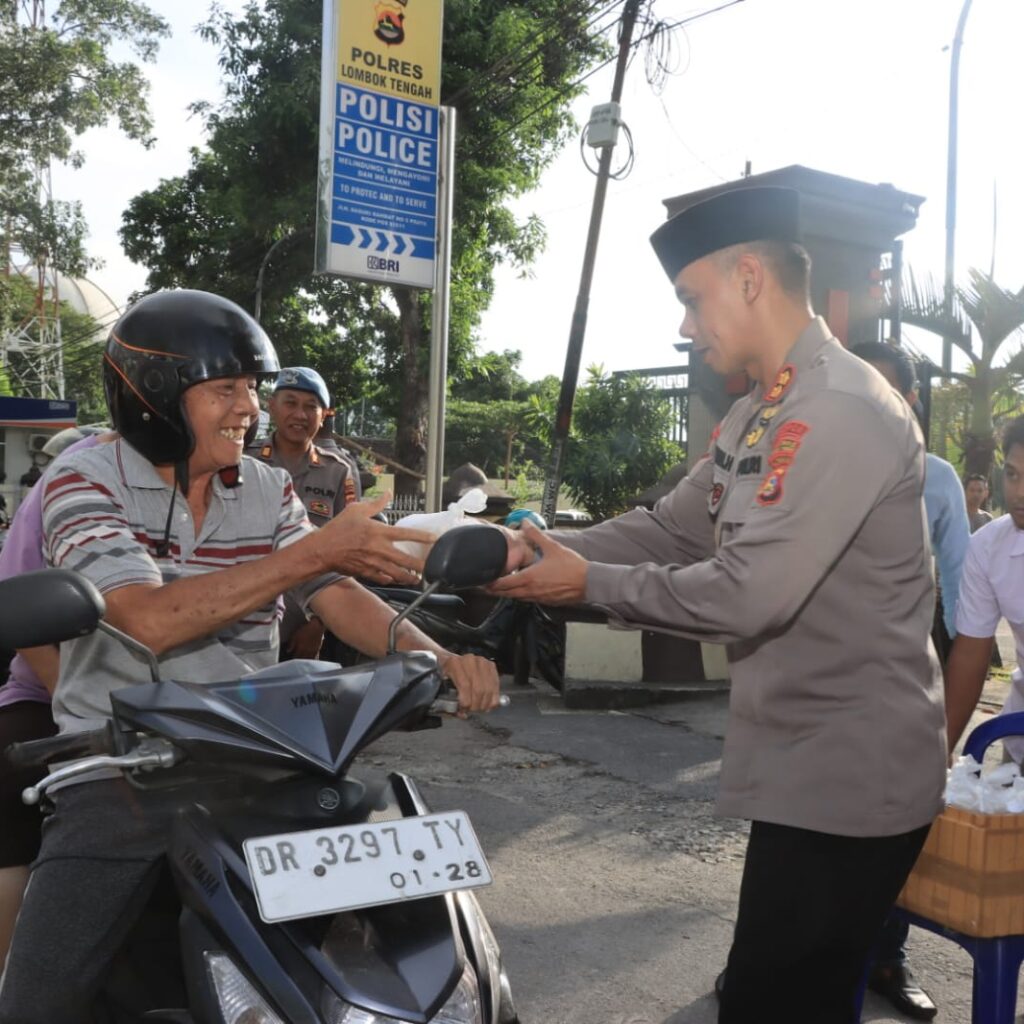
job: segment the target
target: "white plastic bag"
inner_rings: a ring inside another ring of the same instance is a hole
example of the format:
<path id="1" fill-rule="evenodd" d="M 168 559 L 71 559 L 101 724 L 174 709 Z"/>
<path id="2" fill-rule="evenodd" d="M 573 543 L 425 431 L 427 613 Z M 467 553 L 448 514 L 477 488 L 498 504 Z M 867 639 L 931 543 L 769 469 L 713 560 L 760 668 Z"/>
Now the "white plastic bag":
<path id="1" fill-rule="evenodd" d="M 396 522 L 396 526 L 425 531 L 437 537 L 456 526 L 480 522 L 466 517 L 483 512 L 487 504 L 487 496 L 481 488 L 474 488 L 465 492 L 457 501 L 450 504 L 447 510 L 437 513 L 414 513 L 404 517 Z M 428 546 L 417 542 L 397 541 L 395 545 L 406 553 L 418 557 L 425 557 L 428 551 Z"/>
<path id="2" fill-rule="evenodd" d="M 1003 764 L 986 771 L 981 771 L 981 765 L 971 757 L 959 757 L 951 768 L 947 776 L 946 803 L 967 810 L 989 814 L 1024 813 L 1024 780 L 1017 765 L 1012 763 Z"/>

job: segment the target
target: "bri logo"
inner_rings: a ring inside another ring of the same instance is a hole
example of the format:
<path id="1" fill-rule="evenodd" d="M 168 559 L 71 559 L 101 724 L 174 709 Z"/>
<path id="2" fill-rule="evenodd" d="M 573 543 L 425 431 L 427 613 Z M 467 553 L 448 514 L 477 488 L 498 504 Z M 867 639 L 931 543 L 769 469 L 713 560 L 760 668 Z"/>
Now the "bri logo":
<path id="1" fill-rule="evenodd" d="M 399 260 L 371 255 L 367 257 L 367 263 L 368 269 L 388 272 L 399 273 L 400 269 L 400 264 Z"/>

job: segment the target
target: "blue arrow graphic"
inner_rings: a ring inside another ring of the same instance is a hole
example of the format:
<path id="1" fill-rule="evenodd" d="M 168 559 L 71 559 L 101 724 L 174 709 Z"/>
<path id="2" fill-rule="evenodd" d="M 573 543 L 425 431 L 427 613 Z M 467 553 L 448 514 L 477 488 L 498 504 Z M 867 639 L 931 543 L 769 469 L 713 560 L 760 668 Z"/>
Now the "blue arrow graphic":
<path id="1" fill-rule="evenodd" d="M 354 232 L 350 226 L 343 224 L 334 224 L 332 227 L 331 239 L 333 243 L 343 245 L 350 245 L 354 240 Z"/>
<path id="2" fill-rule="evenodd" d="M 433 259 L 434 255 L 434 242 L 430 239 L 413 238 L 411 256 L 417 258 Z"/>
<path id="3" fill-rule="evenodd" d="M 359 229 L 361 240 L 359 243 L 359 248 L 368 248 L 372 243 L 372 233 L 364 228 Z"/>
<path id="4" fill-rule="evenodd" d="M 405 250 L 406 246 L 405 241 L 402 235 L 396 233 L 395 238 L 395 242 L 393 251 L 395 255 L 401 255 Z"/>
<path id="5" fill-rule="evenodd" d="M 387 251 L 389 244 L 388 235 L 381 231 L 377 231 L 378 243 L 375 250 L 378 252 L 383 252 Z"/>

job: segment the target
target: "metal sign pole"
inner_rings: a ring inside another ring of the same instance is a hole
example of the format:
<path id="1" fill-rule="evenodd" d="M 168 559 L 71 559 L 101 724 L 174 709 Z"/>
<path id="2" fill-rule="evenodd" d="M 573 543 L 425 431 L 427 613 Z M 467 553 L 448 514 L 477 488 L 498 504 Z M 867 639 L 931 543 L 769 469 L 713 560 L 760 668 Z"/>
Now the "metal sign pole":
<path id="1" fill-rule="evenodd" d="M 435 282 L 432 302 L 427 441 L 426 507 L 427 512 L 440 512 L 443 474 L 450 301 L 450 288 L 452 205 L 455 158 L 456 113 L 453 107 L 441 107 L 439 111 L 439 174 L 437 208 L 437 249 L 435 263 Z"/>

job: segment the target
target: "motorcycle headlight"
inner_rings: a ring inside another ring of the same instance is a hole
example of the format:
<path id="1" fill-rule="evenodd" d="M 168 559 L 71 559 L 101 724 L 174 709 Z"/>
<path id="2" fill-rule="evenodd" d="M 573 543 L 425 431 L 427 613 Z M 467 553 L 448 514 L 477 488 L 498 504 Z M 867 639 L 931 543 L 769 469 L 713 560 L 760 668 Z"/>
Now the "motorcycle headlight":
<path id="1" fill-rule="evenodd" d="M 468 966 L 449 999 L 433 1019 L 430 1024 L 482 1024 L 482 1014 L 479 987 L 476 975 L 472 968 Z M 398 1019 L 366 1011 L 347 1004 L 329 989 L 325 989 L 322 1007 L 326 1024 L 408 1024 Z"/>
<path id="2" fill-rule="evenodd" d="M 285 1024 L 282 1020 L 270 1007 L 260 994 L 226 954 L 207 951 L 204 955 L 207 972 L 214 989 L 225 1024 Z"/>

